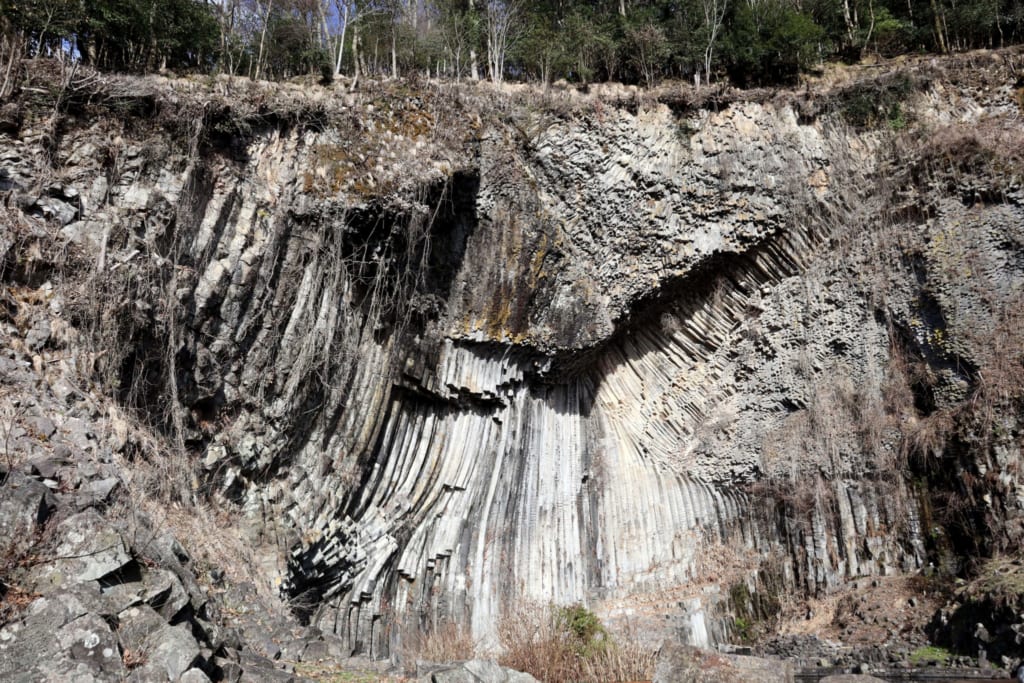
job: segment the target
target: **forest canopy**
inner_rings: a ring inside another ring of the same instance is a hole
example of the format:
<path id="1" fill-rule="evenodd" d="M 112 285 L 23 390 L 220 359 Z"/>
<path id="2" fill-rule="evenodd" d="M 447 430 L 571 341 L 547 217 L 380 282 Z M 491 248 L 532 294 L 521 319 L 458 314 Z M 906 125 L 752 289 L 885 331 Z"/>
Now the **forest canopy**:
<path id="1" fill-rule="evenodd" d="M 1024 39 L 1024 0 L 0 0 L 1 54 L 76 60 L 102 70 L 145 72 L 165 70 L 223 73 L 282 80 L 311 73 L 328 80 L 336 75 L 387 77 L 419 75 L 452 79 L 481 78 L 551 82 L 560 79 L 581 83 L 615 80 L 648 85 L 668 77 L 707 83 L 727 79 L 738 85 L 764 85 L 790 82 L 832 60 L 856 61 L 866 54 L 943 53 L 1018 43 Z"/>

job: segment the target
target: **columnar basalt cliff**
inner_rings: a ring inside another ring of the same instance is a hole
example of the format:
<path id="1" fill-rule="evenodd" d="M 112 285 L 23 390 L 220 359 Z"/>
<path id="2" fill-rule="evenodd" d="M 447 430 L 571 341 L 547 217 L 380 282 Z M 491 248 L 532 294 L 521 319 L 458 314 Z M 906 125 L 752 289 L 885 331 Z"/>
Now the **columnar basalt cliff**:
<path id="1" fill-rule="evenodd" d="M 352 651 L 384 656 L 418 630 L 456 622 L 488 644 L 503 613 L 519 602 L 582 604 L 640 623 L 653 640 L 668 635 L 704 645 L 729 638 L 730 587 L 742 584 L 769 604 L 777 591 L 825 592 L 851 577 L 912 572 L 961 542 L 936 513 L 954 493 L 969 501 L 955 527 L 993 550 L 1020 539 L 1018 392 L 985 393 L 997 368 L 1018 372 L 1024 263 L 1024 189 L 1017 143 L 1024 139 L 1012 72 L 1020 56 L 1004 53 L 815 92 L 712 97 L 692 103 L 625 90 L 575 94 L 442 86 L 378 88 L 359 94 L 231 82 L 108 79 L 92 93 L 65 92 L 59 121 L 25 103 L 24 120 L 6 138 L 0 164 L 9 211 L 51 220 L 82 267 L 80 296 L 68 296 L 67 314 L 105 348 L 94 369 L 128 406 L 157 423 L 193 457 L 196 472 L 180 496 L 225 496 L 244 510 L 253 541 L 277 553 L 276 580 L 300 617 L 344 638 Z M 929 441 L 921 425 L 984 399 L 996 414 L 991 424 L 944 432 Z M 900 91 L 898 126 L 889 106 L 863 120 L 856 105 Z M 0 242 L 13 269 L 22 246 Z M 968 68 L 978 82 L 956 85 Z"/>

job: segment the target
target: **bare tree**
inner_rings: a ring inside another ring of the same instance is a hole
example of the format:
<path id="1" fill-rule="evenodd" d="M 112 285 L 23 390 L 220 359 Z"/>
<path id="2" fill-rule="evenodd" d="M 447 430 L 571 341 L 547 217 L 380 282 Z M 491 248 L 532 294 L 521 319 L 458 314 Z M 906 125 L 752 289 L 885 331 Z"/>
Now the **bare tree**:
<path id="1" fill-rule="evenodd" d="M 262 66 L 266 36 L 269 24 L 270 16 L 273 5 L 273 0 L 266 0 L 266 8 L 263 12 L 261 31 L 258 53 L 253 76 L 254 80 L 259 79 Z"/>
<path id="2" fill-rule="evenodd" d="M 355 18 L 357 6 L 355 0 L 334 0 L 334 4 L 340 29 L 335 52 L 336 56 L 334 74 L 340 76 L 344 52 L 346 35 L 349 23 Z"/>
<path id="3" fill-rule="evenodd" d="M 488 63 L 492 82 L 500 84 L 503 80 L 505 60 L 508 49 L 515 37 L 520 17 L 522 0 L 487 0 L 486 10 L 487 22 L 487 35 Z"/>
<path id="4" fill-rule="evenodd" d="M 353 79 L 350 85 L 349 91 L 354 92 L 358 85 L 361 76 L 360 59 L 359 51 L 360 47 L 359 25 L 357 21 L 353 26 L 352 54 L 353 56 Z"/>
<path id="5" fill-rule="evenodd" d="M 470 52 L 471 72 L 471 77 L 473 81 L 478 81 L 480 77 L 479 72 L 478 56 L 475 44 L 471 44 Z M 469 0 L 469 9 L 471 14 L 476 13 L 476 0 Z"/>
<path id="6" fill-rule="evenodd" d="M 235 60 L 234 42 L 237 34 L 240 9 L 239 0 L 224 0 L 224 2 L 213 5 L 217 12 L 220 37 L 222 66 L 229 75 L 234 75 L 236 67 Z"/>
<path id="7" fill-rule="evenodd" d="M 714 46 L 721 29 L 727 8 L 728 0 L 701 0 L 704 14 L 705 25 L 707 32 L 707 44 L 704 51 L 704 69 L 706 82 L 711 83 L 711 66 L 713 59 Z"/>
<path id="8" fill-rule="evenodd" d="M 452 60 L 452 72 L 457 82 L 462 78 L 463 58 L 467 45 L 472 46 L 472 33 L 470 25 L 471 19 L 465 12 L 453 11 L 441 21 L 441 35 L 445 48 Z M 469 52 L 474 54 L 471 46 Z"/>
<path id="9" fill-rule="evenodd" d="M 867 47 L 874 31 L 876 19 L 873 0 L 868 0 L 869 27 L 862 41 L 859 37 L 860 29 L 859 3 L 857 0 L 843 0 L 843 15 L 846 31 L 846 39 L 849 47 L 859 50 Z M 942 35 L 938 40 L 942 41 Z"/>
<path id="10" fill-rule="evenodd" d="M 668 50 L 668 42 L 663 30 L 658 26 L 648 23 L 643 26 L 632 29 L 626 33 L 632 52 L 631 62 L 640 70 L 648 87 L 653 86 L 661 62 Z"/>

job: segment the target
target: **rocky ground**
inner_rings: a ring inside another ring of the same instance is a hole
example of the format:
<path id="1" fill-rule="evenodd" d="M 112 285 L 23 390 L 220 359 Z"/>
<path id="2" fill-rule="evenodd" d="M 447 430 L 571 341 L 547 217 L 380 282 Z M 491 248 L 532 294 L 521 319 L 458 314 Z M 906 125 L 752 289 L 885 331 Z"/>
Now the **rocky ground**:
<path id="1" fill-rule="evenodd" d="M 90 362 L 64 316 L 66 296 L 48 280 L 34 285 L 6 283 L 0 291 L 0 510 L 0 681 L 200 681 L 379 680 L 389 664 L 350 659 L 344 643 L 300 626 L 270 585 L 259 577 L 260 547 L 247 545 L 238 517 L 212 503 L 183 497 L 171 484 L 181 467 L 161 439 L 126 418 L 114 401 L 100 392 L 78 372 L 79 364 Z"/>
<path id="2" fill-rule="evenodd" d="M 1006 644 L 1017 642 L 1020 627 L 1007 623 L 1005 629 L 1013 635 L 999 639 L 990 636 L 980 624 L 972 622 L 970 628 L 948 626 L 952 622 L 966 622 L 973 613 L 976 622 L 991 619 L 991 614 L 978 615 L 978 600 L 993 600 L 993 591 L 984 589 L 985 579 L 979 577 L 969 583 L 919 575 L 862 579 L 850 582 L 834 593 L 819 599 L 809 599 L 790 609 L 789 616 L 778 624 L 771 634 L 759 640 L 751 649 L 761 655 L 786 659 L 807 675 L 835 672 L 874 673 L 893 679 L 952 676 L 958 679 L 1003 679 L 1018 669 L 1020 650 Z M 1007 613 L 1000 618 L 1011 623 L 1021 617 Z M 1001 565 L 1017 568 L 1021 560 L 1011 560 Z M 949 636 L 950 631 L 960 635 L 959 642 Z"/>

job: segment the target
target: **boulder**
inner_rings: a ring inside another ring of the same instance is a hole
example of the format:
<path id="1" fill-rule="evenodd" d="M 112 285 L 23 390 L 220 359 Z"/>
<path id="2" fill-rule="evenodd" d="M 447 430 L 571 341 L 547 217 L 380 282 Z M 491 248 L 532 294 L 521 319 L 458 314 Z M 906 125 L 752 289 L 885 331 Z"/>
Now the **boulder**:
<path id="1" fill-rule="evenodd" d="M 119 479 L 112 477 L 103 479 L 90 481 L 83 484 L 78 491 L 76 498 L 76 504 L 78 508 L 83 509 L 89 507 L 106 504 L 120 484 Z"/>
<path id="2" fill-rule="evenodd" d="M 87 510 L 63 520 L 53 531 L 57 544 L 51 555 L 54 559 L 43 564 L 34 571 L 31 578 L 34 590 L 44 594 L 65 589 L 75 584 L 99 579 L 119 570 L 132 561 L 124 540 L 114 527 L 93 510 Z"/>
<path id="3" fill-rule="evenodd" d="M 11 549 L 6 547 L 7 541 L 30 538 L 48 518 L 55 505 L 53 495 L 45 485 L 16 471 L 12 471 L 0 477 L 0 538 L 0 548 L 9 554 Z"/>
<path id="4" fill-rule="evenodd" d="M 29 466 L 31 473 L 46 479 L 59 479 L 59 470 L 69 462 L 65 457 L 57 457 L 55 447 L 55 457 L 40 457 L 34 458 L 29 462 Z"/>
<path id="5" fill-rule="evenodd" d="M 142 578 L 142 570 L 138 562 L 132 561 L 116 572 L 107 575 L 99 580 L 100 590 L 106 600 L 118 612 L 143 603 L 146 597 L 146 586 Z"/>
<path id="6" fill-rule="evenodd" d="M 167 626 L 166 622 L 157 612 L 147 605 L 140 605 L 126 609 L 118 615 L 119 626 L 118 635 L 121 646 L 126 653 L 131 652 L 135 656 L 142 657 L 154 641 L 153 636 Z"/>
<path id="7" fill-rule="evenodd" d="M 156 568 L 148 570 L 144 578 L 145 588 L 145 601 L 155 609 L 168 621 L 173 621 L 189 603 L 189 596 L 174 573 L 165 569 Z"/>
<path id="8" fill-rule="evenodd" d="M 147 637 L 149 647 L 139 654 L 144 663 L 132 673 L 128 680 L 141 682 L 160 681 L 177 681 L 187 671 L 201 664 L 200 647 L 191 634 L 187 623 L 174 626 L 165 625 Z"/>
<path id="9" fill-rule="evenodd" d="M 213 662 L 214 672 L 219 680 L 228 683 L 236 683 L 240 678 L 242 674 L 242 668 L 240 664 L 234 661 L 223 658 L 215 658 Z"/>
<path id="10" fill-rule="evenodd" d="M 691 683 L 792 683 L 796 679 L 793 664 L 786 661 L 739 655 L 724 655 L 696 648 L 674 644 L 664 644 L 657 663 L 653 683 L 677 683 L 684 681 Z"/>
<path id="11" fill-rule="evenodd" d="M 501 666 L 494 661 L 476 659 L 453 665 L 441 667 L 422 676 L 418 680 L 422 683 L 537 683 L 536 679 L 531 675 Z"/>
<path id="12" fill-rule="evenodd" d="M 323 641 L 314 641 L 308 643 L 297 660 L 304 662 L 316 662 L 328 659 L 330 655 L 327 643 Z"/>
<path id="13" fill-rule="evenodd" d="M 0 627 L 0 680 L 121 680 L 125 674 L 116 639 L 106 621 L 92 610 L 97 609 L 98 592 L 92 597 L 81 585 L 75 590 L 37 599 L 30 604 L 19 619 Z"/>
<path id="14" fill-rule="evenodd" d="M 239 663 L 243 669 L 239 679 L 240 683 L 258 683 L 271 682 L 290 683 L 296 679 L 292 674 L 276 667 L 273 661 L 262 656 L 249 653 L 243 653 Z"/>
<path id="15" fill-rule="evenodd" d="M 78 618 L 59 629 L 56 635 L 59 647 L 63 655 L 77 664 L 83 664 L 99 678 L 120 680 L 125 673 L 117 640 L 105 621 L 97 615 L 89 614 Z"/>
<path id="16" fill-rule="evenodd" d="M 48 320 L 42 319 L 35 322 L 26 334 L 25 341 L 27 347 L 33 351 L 37 351 L 44 347 L 51 334 L 51 328 Z M 43 434 L 48 437 L 53 433 L 52 423 L 49 424 L 51 428 L 48 434 Z"/>

